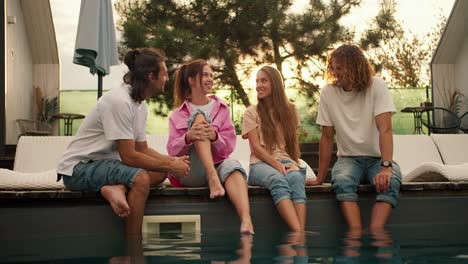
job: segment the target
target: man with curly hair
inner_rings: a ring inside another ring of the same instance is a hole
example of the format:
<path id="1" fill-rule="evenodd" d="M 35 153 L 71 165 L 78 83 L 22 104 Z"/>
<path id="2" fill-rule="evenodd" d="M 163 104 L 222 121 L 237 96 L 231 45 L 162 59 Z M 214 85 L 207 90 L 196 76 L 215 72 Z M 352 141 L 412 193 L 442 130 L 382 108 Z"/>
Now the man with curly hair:
<path id="1" fill-rule="evenodd" d="M 383 228 L 393 208 L 397 206 L 401 181 L 401 174 L 399 166 L 392 160 L 393 154 L 393 138 L 391 118 L 395 108 L 386 84 L 381 78 L 374 76 L 374 70 L 360 48 L 355 45 L 345 44 L 334 50 L 328 58 L 326 76 L 328 83 L 321 91 L 319 107 L 316 123 L 322 126 L 322 133 L 319 145 L 319 163 L 318 176 L 316 180 L 308 180 L 307 185 L 320 185 L 324 181 L 330 164 L 335 131 L 338 151 L 338 159 L 332 170 L 332 186 L 340 203 L 343 214 L 348 224 L 351 229 L 362 229 L 360 210 L 357 201 L 358 197 L 357 192 L 358 185 L 363 181 L 367 180 L 374 185 L 377 192 L 376 201 L 371 212 L 370 229 L 376 229 Z"/>

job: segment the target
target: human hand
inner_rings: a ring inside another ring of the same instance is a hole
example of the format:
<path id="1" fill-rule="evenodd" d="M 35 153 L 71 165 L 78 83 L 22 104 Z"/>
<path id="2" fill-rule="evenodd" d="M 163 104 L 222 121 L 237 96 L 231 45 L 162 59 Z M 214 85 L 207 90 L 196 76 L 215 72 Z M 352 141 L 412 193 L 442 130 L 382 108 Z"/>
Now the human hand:
<path id="1" fill-rule="evenodd" d="M 308 186 L 315 186 L 320 185 L 322 184 L 324 180 L 319 178 L 318 176 L 315 180 L 313 179 L 306 179 L 305 185 Z"/>
<path id="2" fill-rule="evenodd" d="M 188 176 L 190 168 L 190 164 L 189 157 L 187 156 L 182 156 L 180 157 L 174 157 L 172 161 L 172 171 L 175 177 L 176 176 L 178 178 L 182 178 Z"/>
<path id="3" fill-rule="evenodd" d="M 373 181 L 377 192 L 379 192 L 383 193 L 387 191 L 390 185 L 390 181 L 392 174 L 392 168 L 384 168 L 382 167 L 379 173 L 374 177 Z"/>
<path id="4" fill-rule="evenodd" d="M 190 142 L 195 141 L 208 140 L 212 140 L 212 138 L 216 139 L 217 136 L 212 127 L 208 122 L 204 121 L 199 123 L 193 124 L 191 128 L 187 131 L 186 135 L 186 139 Z"/>
<path id="5" fill-rule="evenodd" d="M 277 160 L 276 159 L 272 167 L 279 171 L 281 174 L 286 175 L 287 173 L 286 169 L 286 165 Z"/>
<path id="6" fill-rule="evenodd" d="M 212 141 L 212 142 L 217 140 L 218 139 L 218 135 L 216 131 L 214 130 L 212 125 L 208 123 L 207 122 L 208 126 L 205 126 L 205 132 L 207 135 L 209 140 Z"/>
<path id="7" fill-rule="evenodd" d="M 292 171 L 295 171 L 300 169 L 297 165 L 291 164 L 285 164 L 286 173 L 288 173 Z"/>

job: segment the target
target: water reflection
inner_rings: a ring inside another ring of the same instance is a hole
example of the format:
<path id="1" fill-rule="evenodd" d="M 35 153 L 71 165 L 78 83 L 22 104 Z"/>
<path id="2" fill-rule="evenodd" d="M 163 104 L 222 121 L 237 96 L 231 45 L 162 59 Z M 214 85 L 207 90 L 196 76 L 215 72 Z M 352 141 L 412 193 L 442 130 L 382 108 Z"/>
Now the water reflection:
<path id="1" fill-rule="evenodd" d="M 205 233 L 199 236 L 192 234 L 181 234 L 168 236 L 156 237 L 143 241 L 135 239 L 127 241 L 127 251 L 125 256 L 111 258 L 109 263 L 114 264 L 134 263 L 138 264 L 157 263 L 195 263 L 228 264 L 271 263 L 289 264 L 296 263 L 403 263 L 399 247 L 392 237 L 391 233 L 386 230 L 360 230 L 354 229 L 344 233 L 335 230 L 316 233 L 269 231 L 263 232 L 259 231 L 254 235 L 240 235 L 236 233 L 215 232 Z"/>
<path id="2" fill-rule="evenodd" d="M 308 257 L 306 237 L 306 233 L 302 232 L 288 232 L 285 237 L 284 242 L 277 246 L 278 250 L 278 257 L 275 258 L 275 262 L 283 264 L 296 263 L 308 263 Z"/>
<path id="3" fill-rule="evenodd" d="M 350 229 L 344 236 L 342 248 L 342 254 L 336 257 L 336 263 L 371 263 L 375 262 L 380 263 L 402 263 L 403 261 L 400 253 L 399 246 L 392 238 L 391 234 L 388 230 L 382 229 L 372 229 L 364 231 L 360 229 Z"/>
<path id="4" fill-rule="evenodd" d="M 250 264 L 252 255 L 253 239 L 254 236 L 250 234 L 242 234 L 240 238 L 240 244 L 239 248 L 235 251 L 238 257 L 237 259 L 228 261 L 221 261 L 215 260 L 211 261 L 211 264 Z"/>

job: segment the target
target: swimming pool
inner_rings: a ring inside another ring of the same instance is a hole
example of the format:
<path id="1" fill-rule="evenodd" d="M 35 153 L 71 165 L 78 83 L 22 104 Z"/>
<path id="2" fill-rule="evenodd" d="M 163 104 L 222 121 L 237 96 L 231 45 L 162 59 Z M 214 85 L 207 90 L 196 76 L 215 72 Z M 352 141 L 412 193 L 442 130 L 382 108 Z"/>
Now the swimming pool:
<path id="1" fill-rule="evenodd" d="M 270 230 L 258 228 L 253 236 L 242 236 L 235 232 L 208 232 L 199 234 L 167 232 L 157 237 L 150 238 L 142 243 L 126 241 L 116 238 L 94 236 L 62 237 L 21 238 L 1 243 L 2 252 L 0 262 L 49 263 L 193 263 L 360 263 L 468 263 L 468 229 L 463 225 L 431 225 L 427 226 L 411 225 L 400 226 L 392 226 L 387 230 L 379 232 L 351 232 L 335 229 L 317 229 L 305 234 L 288 233 L 284 230 Z M 24 252 L 10 250 L 24 248 Z M 34 251 L 26 250 L 34 247 Z"/>
<path id="2" fill-rule="evenodd" d="M 123 221 L 113 215 L 112 210 L 102 198 L 94 194 L 67 192 L 0 192 L 0 263 L 118 263 L 127 261 L 128 245 L 145 263 L 220 263 L 238 260 L 247 263 L 344 263 L 352 262 L 367 263 L 468 263 L 468 209 L 468 183 L 434 183 L 430 184 L 402 184 L 400 206 L 393 212 L 388 224 L 388 233 L 376 234 L 365 232 L 361 234 L 347 233 L 344 221 L 330 186 L 326 185 L 307 189 L 308 200 L 307 211 L 307 230 L 312 231 L 301 237 L 287 232 L 286 227 L 274 208 L 271 198 L 265 190 L 249 187 L 250 205 L 256 233 L 252 238 L 241 237 L 238 232 L 239 223 L 235 211 L 227 198 L 212 201 L 207 196 L 208 189 L 184 189 L 152 190 L 144 215 L 151 216 L 199 216 L 200 232 L 184 231 L 183 223 L 165 224 L 158 235 L 150 230 L 142 243 L 129 243 L 124 240 Z M 373 189 L 363 186 L 360 190 L 360 201 L 364 225 L 369 217 L 374 195 Z M 304 256 L 287 256 L 292 254 L 299 254 Z"/>

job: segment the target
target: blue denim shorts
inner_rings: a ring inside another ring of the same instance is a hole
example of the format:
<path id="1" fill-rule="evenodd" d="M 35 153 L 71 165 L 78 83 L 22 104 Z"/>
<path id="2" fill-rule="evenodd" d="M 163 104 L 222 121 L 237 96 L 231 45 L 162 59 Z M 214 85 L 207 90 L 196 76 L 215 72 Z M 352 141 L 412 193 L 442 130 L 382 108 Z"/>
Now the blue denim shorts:
<path id="1" fill-rule="evenodd" d="M 258 162 L 250 165 L 250 172 L 248 181 L 249 185 L 260 186 L 269 190 L 275 203 L 276 204 L 285 199 L 290 199 L 295 204 L 306 202 L 305 184 L 306 172 L 306 168 L 300 168 L 300 170 L 292 171 L 284 175 L 270 165 L 264 162 Z M 291 161 L 281 160 L 281 162 L 286 164 L 291 163 Z"/>
<path id="2" fill-rule="evenodd" d="M 117 185 L 121 184 L 131 188 L 134 182 L 136 175 L 143 169 L 128 166 L 123 164 L 118 160 L 95 160 L 97 161 L 81 162 L 74 166 L 72 176 L 63 176 L 63 183 L 67 189 L 75 191 L 92 191 L 99 192 L 102 187 L 106 185 Z"/>
<path id="3" fill-rule="evenodd" d="M 332 171 L 332 185 L 335 191 L 337 199 L 340 201 L 357 201 L 358 197 L 357 192 L 358 185 L 366 179 L 371 184 L 373 184 L 373 180 L 380 170 L 381 166 L 380 163 L 382 158 L 378 157 L 360 156 L 351 157 L 340 157 L 335 164 Z M 397 163 L 392 162 L 392 175 L 390 181 L 390 186 L 385 193 L 378 193 L 376 199 L 378 201 L 386 202 L 392 205 L 392 207 L 396 207 L 399 199 L 399 191 L 402 180 L 401 172 Z"/>
<path id="4" fill-rule="evenodd" d="M 207 178 L 205 169 L 194 147 L 192 147 L 189 152 L 190 166 L 190 174 L 179 181 L 186 187 L 203 187 L 208 186 Z M 225 160 L 215 165 L 216 170 L 221 183 L 224 184 L 228 177 L 236 170 L 240 172 L 245 179 L 247 179 L 247 174 L 245 170 L 240 163 L 236 160 L 230 159 Z"/>

